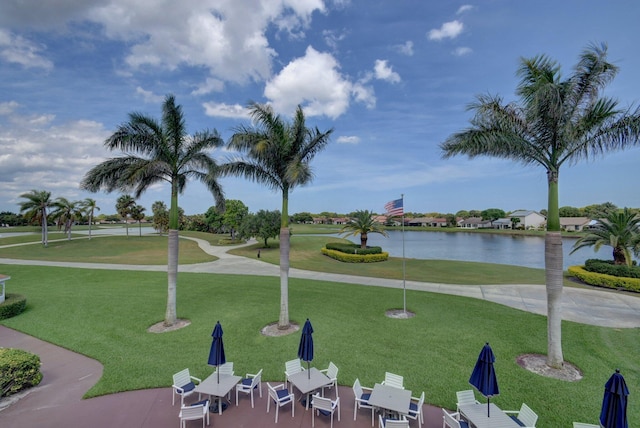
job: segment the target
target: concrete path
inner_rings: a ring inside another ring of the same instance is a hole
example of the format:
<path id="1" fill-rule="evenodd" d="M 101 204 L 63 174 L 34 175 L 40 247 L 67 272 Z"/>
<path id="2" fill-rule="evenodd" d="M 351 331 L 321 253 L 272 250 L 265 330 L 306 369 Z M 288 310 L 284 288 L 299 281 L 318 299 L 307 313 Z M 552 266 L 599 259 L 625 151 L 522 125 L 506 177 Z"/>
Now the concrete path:
<path id="1" fill-rule="evenodd" d="M 295 278 L 348 283 L 383 287 L 402 288 L 468 297 L 490 301 L 533 313 L 547 315 L 545 285 L 520 284 L 496 285 L 462 285 L 407 281 L 386 279 L 301 270 L 292 268 L 288 276 Z M 593 325 L 618 328 L 640 328 L 640 297 L 630 293 L 592 288 L 565 287 L 563 293 L 563 303 L 562 312 L 564 320 Z M 270 276 L 279 276 L 279 266 L 258 260 L 229 254 L 228 250 L 241 246 L 213 246 L 203 239 L 181 237 L 195 241 L 203 251 L 219 259 L 211 262 L 179 266 L 179 272 L 231 274 Z M 0 264 L 38 265 L 81 268 L 147 271 L 166 271 L 166 265 L 133 265 L 21 260 L 0 258 Z M 251 245 L 254 241 L 244 245 Z"/>

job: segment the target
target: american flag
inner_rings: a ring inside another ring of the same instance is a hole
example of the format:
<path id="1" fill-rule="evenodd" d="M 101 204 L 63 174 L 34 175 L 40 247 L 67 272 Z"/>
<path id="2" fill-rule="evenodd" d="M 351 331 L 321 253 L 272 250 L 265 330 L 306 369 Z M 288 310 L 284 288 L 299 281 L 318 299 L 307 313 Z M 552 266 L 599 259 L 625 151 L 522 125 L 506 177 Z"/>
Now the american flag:
<path id="1" fill-rule="evenodd" d="M 403 199 L 395 199 L 397 200 L 388 201 L 390 202 L 386 203 L 384 207 L 386 211 L 386 215 L 391 217 L 395 216 L 399 216 L 403 215 Z"/>

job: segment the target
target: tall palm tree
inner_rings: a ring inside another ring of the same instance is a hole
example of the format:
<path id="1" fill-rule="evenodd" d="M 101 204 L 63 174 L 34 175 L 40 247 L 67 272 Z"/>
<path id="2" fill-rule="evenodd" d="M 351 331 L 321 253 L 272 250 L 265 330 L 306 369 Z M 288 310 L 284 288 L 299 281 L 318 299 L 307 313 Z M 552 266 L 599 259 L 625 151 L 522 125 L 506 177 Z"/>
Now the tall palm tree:
<path id="1" fill-rule="evenodd" d="M 116 204 L 116 209 L 119 215 L 124 219 L 126 231 L 126 236 L 129 237 L 128 230 L 128 218 L 133 208 L 136 204 L 135 200 L 132 196 L 127 194 L 128 195 L 122 195 L 117 199 Z"/>
<path id="2" fill-rule="evenodd" d="M 223 168 L 226 174 L 245 177 L 250 180 L 261 183 L 274 190 L 280 190 L 282 194 L 282 201 L 280 235 L 280 272 L 281 294 L 280 311 L 278 329 L 286 329 L 290 326 L 288 306 L 288 285 L 290 238 L 288 208 L 289 194 L 296 187 L 308 184 L 313 178 L 310 162 L 328 143 L 333 129 L 324 132 L 306 127 L 305 118 L 301 105 L 297 107 L 292 123 L 287 122 L 280 115 L 276 115 L 270 106 L 251 103 L 249 108 L 254 127 L 240 126 L 229 141 L 228 148 L 244 154 L 244 158 L 233 159 Z"/>
<path id="3" fill-rule="evenodd" d="M 174 96 L 168 95 L 163 103 L 161 122 L 139 113 L 130 113 L 128 122 L 121 125 L 104 143 L 109 150 L 119 150 L 123 152 L 122 156 L 109 159 L 91 169 L 84 177 L 80 187 L 94 192 L 103 189 L 109 192 L 116 190 L 125 191 L 133 190 L 136 199 L 152 185 L 165 182 L 170 185 L 171 200 L 169 215 L 168 250 L 168 295 L 164 325 L 170 326 L 176 324 L 176 298 L 178 255 L 178 195 L 183 193 L 189 179 L 201 181 L 212 194 L 217 204 L 224 207 L 224 195 L 218 180 L 218 166 L 215 160 L 210 156 L 209 151 L 223 145 L 223 141 L 216 130 L 204 130 L 191 135 L 187 133 L 182 107 L 176 104 Z"/>
<path id="4" fill-rule="evenodd" d="M 139 235 L 141 238 L 141 220 L 145 218 L 145 216 L 144 212 L 146 209 L 140 205 L 136 204 L 131 208 L 131 210 L 130 214 L 132 219 L 138 222 L 139 226 Z"/>
<path id="5" fill-rule="evenodd" d="M 32 190 L 19 196 L 22 198 L 27 200 L 19 204 L 21 213 L 24 213 L 25 218 L 29 221 L 36 221 L 41 224 L 42 243 L 45 247 L 48 246 L 48 217 L 47 219 L 48 209 L 52 205 L 51 192 L 40 190 Z"/>
<path id="6" fill-rule="evenodd" d="M 605 219 L 598 219 L 593 229 L 585 236 L 576 241 L 571 252 L 572 253 L 583 247 L 593 247 L 597 252 L 603 245 L 612 247 L 614 264 L 619 265 L 632 265 L 632 257 L 631 253 L 640 232 L 640 217 L 626 207 L 623 211 L 609 214 Z"/>
<path id="7" fill-rule="evenodd" d="M 89 241 L 91 238 L 92 227 L 93 221 L 95 210 L 99 211 L 101 209 L 97 205 L 97 201 L 91 198 L 86 198 L 82 204 L 85 211 L 88 215 L 89 219 L 88 218 L 89 228 Z"/>
<path id="8" fill-rule="evenodd" d="M 461 154 L 471 157 L 486 156 L 510 159 L 525 165 L 540 165 L 547 172 L 548 191 L 547 230 L 545 237 L 545 261 L 548 320 L 548 347 L 547 364 L 552 367 L 561 367 L 563 363 L 561 340 L 561 302 L 563 281 L 562 256 L 558 201 L 558 183 L 560 167 L 637 144 L 640 134 L 640 109 L 633 111 L 620 109 L 616 100 L 600 95 L 604 88 L 617 74 L 618 68 L 607 60 L 607 45 L 590 45 L 582 53 L 573 73 L 565 80 L 561 80 L 560 65 L 543 55 L 521 60 L 518 74 L 521 79 L 517 89 L 521 103 L 504 103 L 499 96 L 480 95 L 469 107 L 475 114 L 468 129 L 451 135 L 440 147 L 445 158 Z"/>
<path id="9" fill-rule="evenodd" d="M 71 229 L 76 220 L 82 216 L 82 209 L 81 202 L 75 201 L 71 201 L 63 197 L 59 197 L 51 204 L 54 209 L 51 213 L 51 218 L 57 222 L 59 230 L 64 225 L 64 231 L 67 235 L 67 239 L 71 241 Z"/>
<path id="10" fill-rule="evenodd" d="M 356 236 L 360 235 L 361 244 L 361 248 L 364 249 L 367 247 L 368 233 L 378 233 L 384 236 L 388 236 L 382 225 L 374 220 L 373 213 L 367 210 L 359 210 L 353 213 L 353 217 L 349 219 L 347 223 L 342 227 L 339 233 L 345 236 Z"/>

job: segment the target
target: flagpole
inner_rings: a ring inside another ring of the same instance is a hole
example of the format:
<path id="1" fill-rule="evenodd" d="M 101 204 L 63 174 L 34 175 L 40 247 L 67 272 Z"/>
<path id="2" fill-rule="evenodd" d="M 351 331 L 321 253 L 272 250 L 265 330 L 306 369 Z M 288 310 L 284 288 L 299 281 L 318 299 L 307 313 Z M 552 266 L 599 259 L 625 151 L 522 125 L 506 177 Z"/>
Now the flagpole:
<path id="1" fill-rule="evenodd" d="M 406 277 L 405 254 L 405 245 L 404 222 L 404 194 L 401 194 L 402 205 L 403 209 L 402 214 L 402 257 L 403 279 L 403 309 L 405 316 L 407 315 L 406 306 Z"/>

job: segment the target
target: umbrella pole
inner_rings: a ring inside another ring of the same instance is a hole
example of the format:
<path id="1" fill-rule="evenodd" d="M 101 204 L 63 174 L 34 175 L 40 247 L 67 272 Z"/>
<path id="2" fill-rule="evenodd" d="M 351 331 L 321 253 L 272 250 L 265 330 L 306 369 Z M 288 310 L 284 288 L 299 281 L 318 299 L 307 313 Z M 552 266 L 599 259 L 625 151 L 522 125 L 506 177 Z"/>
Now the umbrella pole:
<path id="1" fill-rule="evenodd" d="M 217 372 L 217 381 L 219 385 L 219 380 L 220 376 L 219 365 L 216 370 Z"/>
<path id="2" fill-rule="evenodd" d="M 487 417 L 490 417 L 490 397 L 486 398 L 488 399 L 487 404 Z"/>
<path id="3" fill-rule="evenodd" d="M 307 365 L 308 379 L 310 379 L 310 363 L 311 362 L 307 361 Z"/>

